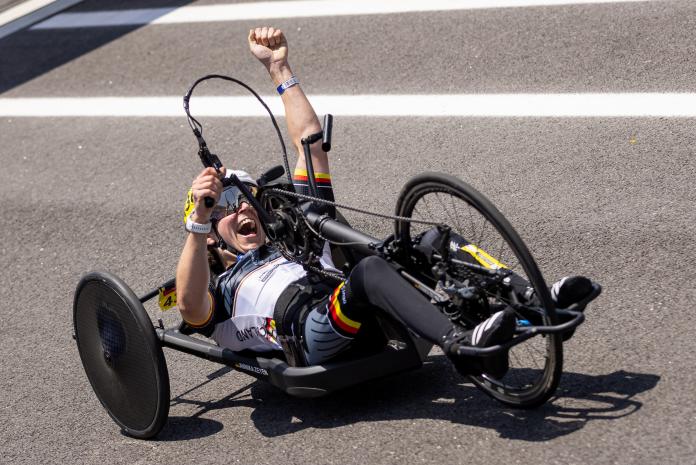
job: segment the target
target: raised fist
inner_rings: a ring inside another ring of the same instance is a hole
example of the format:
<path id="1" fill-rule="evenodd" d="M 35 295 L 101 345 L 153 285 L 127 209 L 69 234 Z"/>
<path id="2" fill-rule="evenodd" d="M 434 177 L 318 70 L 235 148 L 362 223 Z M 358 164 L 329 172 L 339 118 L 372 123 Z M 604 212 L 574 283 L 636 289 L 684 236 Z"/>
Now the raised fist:
<path id="1" fill-rule="evenodd" d="M 282 31 L 271 27 L 259 27 L 249 31 L 248 41 L 252 54 L 268 68 L 274 65 L 282 65 L 287 63 L 288 48 L 286 39 Z"/>

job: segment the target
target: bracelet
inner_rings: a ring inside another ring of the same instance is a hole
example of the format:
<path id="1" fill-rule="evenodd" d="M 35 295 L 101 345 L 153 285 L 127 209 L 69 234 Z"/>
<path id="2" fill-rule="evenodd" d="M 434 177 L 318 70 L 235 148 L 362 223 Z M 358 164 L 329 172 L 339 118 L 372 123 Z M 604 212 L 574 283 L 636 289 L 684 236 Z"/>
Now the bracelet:
<path id="1" fill-rule="evenodd" d="M 282 83 L 277 87 L 277 91 L 279 95 L 282 95 L 285 91 L 287 89 L 294 86 L 295 85 L 299 84 L 299 81 L 297 77 L 293 75 L 287 80 Z"/>
<path id="2" fill-rule="evenodd" d="M 204 224 L 197 223 L 192 220 L 193 213 L 187 217 L 185 227 L 186 231 L 191 232 L 189 233 L 207 234 L 211 232 L 212 226 L 211 222 Z"/>

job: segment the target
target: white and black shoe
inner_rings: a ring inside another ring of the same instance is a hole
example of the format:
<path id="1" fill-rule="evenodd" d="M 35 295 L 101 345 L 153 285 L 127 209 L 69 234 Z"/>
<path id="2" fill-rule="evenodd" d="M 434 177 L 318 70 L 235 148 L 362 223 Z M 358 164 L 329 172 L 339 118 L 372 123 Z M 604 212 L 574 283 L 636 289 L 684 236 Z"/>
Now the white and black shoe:
<path id="1" fill-rule="evenodd" d="M 586 300 L 588 301 L 577 310 L 583 312 L 588 302 L 597 295 L 593 296 L 594 288 L 591 280 L 583 276 L 573 276 L 571 277 L 564 277 L 552 285 L 550 291 L 552 299 L 558 309 L 564 309 L 569 307 L 574 304 Z M 568 340 L 575 334 L 575 328 L 562 334 L 563 342 Z M 570 320 L 571 317 L 567 317 L 561 314 L 559 317 L 559 323 L 564 323 Z"/>
<path id="2" fill-rule="evenodd" d="M 592 281 L 584 276 L 569 276 L 561 279 L 552 285 L 550 290 L 551 296 L 557 308 L 564 309 L 569 307 L 573 304 L 581 301 L 591 294 L 593 290 Z"/>
<path id="3" fill-rule="evenodd" d="M 478 325 L 472 330 L 458 332 L 454 330 L 444 338 L 442 346 L 448 356 L 453 362 L 458 371 L 465 375 L 477 375 L 484 373 L 496 379 L 502 378 L 507 372 L 509 363 L 507 350 L 488 356 L 482 357 L 462 356 L 458 350 L 460 346 L 465 345 L 476 347 L 489 347 L 503 343 L 511 339 L 514 335 L 516 324 L 515 312 L 509 308 L 493 315 Z"/>
<path id="4" fill-rule="evenodd" d="M 574 304 L 580 304 L 576 310 L 583 312 L 588 303 L 598 296 L 601 289 L 593 284 L 589 278 L 582 276 L 567 276 L 554 283 L 550 288 L 551 297 L 557 309 L 563 310 Z M 530 305 L 538 305 L 539 303 L 533 288 L 528 288 L 526 293 L 522 296 L 522 300 Z M 576 331 L 573 329 L 563 333 L 563 341 L 570 339 Z M 573 317 L 559 313 L 559 323 L 565 323 Z M 535 325 L 543 325 L 541 318 L 536 319 L 529 317 L 530 322 Z"/>

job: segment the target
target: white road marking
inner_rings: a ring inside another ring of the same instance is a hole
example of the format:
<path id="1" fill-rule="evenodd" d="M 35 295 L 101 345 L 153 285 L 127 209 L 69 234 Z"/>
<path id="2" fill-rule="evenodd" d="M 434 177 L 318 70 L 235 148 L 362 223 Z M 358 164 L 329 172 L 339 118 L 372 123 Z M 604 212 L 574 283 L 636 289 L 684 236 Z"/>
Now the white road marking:
<path id="1" fill-rule="evenodd" d="M 33 29 L 120 26 L 151 24 L 191 23 L 309 17 L 384 14 L 418 12 L 549 6 L 645 2 L 650 0 L 463 0 L 328 0 L 321 1 L 310 0 L 306 1 L 268 2 L 190 6 L 176 8 L 159 8 L 73 13 L 66 13 L 55 16 L 33 27 Z"/>
<path id="2" fill-rule="evenodd" d="M 454 117 L 696 117 L 696 93 L 576 93 L 572 94 L 468 94 L 424 95 L 318 95 L 309 97 L 318 114 L 330 113 L 339 116 L 391 117 L 395 116 Z M 76 98 L 0 98 L 0 117 L 34 117 L 184 117 L 182 97 L 167 97 L 98 97 Z M 243 96 L 193 96 L 190 108 L 193 116 L 245 117 L 266 116 L 265 111 L 255 98 Z M 264 99 L 275 115 L 283 115 L 283 107 L 279 96 L 265 96 Z"/>
<path id="3" fill-rule="evenodd" d="M 0 14 L 0 39 L 59 12 L 81 2 L 83 0 L 29 0 L 8 9 Z"/>

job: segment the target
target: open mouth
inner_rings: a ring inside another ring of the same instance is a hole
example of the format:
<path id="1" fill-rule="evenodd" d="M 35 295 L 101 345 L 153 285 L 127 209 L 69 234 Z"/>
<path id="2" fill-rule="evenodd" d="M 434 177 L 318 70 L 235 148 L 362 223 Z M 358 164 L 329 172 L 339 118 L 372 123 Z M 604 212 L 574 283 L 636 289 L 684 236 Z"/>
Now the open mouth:
<path id="1" fill-rule="evenodd" d="M 248 237 L 249 236 L 255 236 L 257 232 L 257 226 L 255 221 L 249 218 L 244 218 L 239 225 L 237 233 L 242 236 Z"/>

